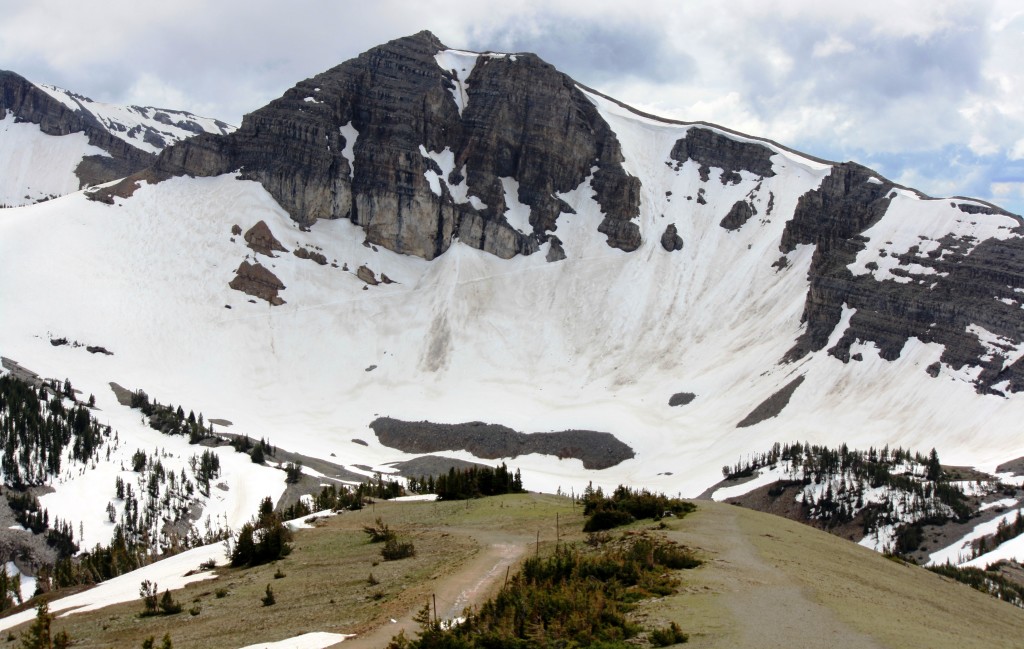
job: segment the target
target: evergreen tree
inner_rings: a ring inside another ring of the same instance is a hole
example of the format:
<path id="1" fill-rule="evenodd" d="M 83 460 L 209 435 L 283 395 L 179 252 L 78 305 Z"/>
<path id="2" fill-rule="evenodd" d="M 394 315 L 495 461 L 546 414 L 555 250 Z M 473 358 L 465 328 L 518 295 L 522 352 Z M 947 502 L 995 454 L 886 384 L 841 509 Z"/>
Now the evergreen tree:
<path id="1" fill-rule="evenodd" d="M 49 612 L 47 602 L 42 602 L 37 607 L 37 612 L 35 620 L 21 635 L 21 649 L 65 649 L 71 645 L 70 637 L 64 632 L 60 632 L 51 638 L 51 626 L 54 616 Z"/>

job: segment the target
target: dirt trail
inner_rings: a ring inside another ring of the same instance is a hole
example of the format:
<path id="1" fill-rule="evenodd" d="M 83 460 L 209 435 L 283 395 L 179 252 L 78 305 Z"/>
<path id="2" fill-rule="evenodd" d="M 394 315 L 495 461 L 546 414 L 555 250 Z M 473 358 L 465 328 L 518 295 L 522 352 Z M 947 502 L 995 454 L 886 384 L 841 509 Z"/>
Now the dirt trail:
<path id="1" fill-rule="evenodd" d="M 883 645 L 844 624 L 830 609 L 815 601 L 799 582 L 764 559 L 737 521 L 737 511 L 730 507 L 703 508 L 693 517 L 701 519 L 699 524 L 683 524 L 683 530 L 671 534 L 677 541 L 703 549 L 712 555 L 708 566 L 687 574 L 686 587 L 697 598 L 704 598 L 705 605 L 698 608 L 705 631 L 691 636 L 690 647 L 716 647 L 727 646 L 790 649 L 794 647 L 827 647 L 831 649 L 881 649 Z M 717 610 L 707 610 L 708 603 Z"/>
<path id="2" fill-rule="evenodd" d="M 512 569 L 526 551 L 528 538 L 511 538 L 505 534 L 483 532 L 474 534 L 474 538 L 481 544 L 481 551 L 466 563 L 456 572 L 436 583 L 434 593 L 439 617 L 445 621 L 460 617 L 465 608 L 484 602 L 504 580 L 508 570 Z M 412 619 L 422 607 L 421 603 L 394 621 L 380 626 L 368 633 L 352 638 L 333 646 L 342 649 L 380 649 L 387 646 L 388 642 L 402 630 L 409 637 L 415 637 L 419 627 Z"/>

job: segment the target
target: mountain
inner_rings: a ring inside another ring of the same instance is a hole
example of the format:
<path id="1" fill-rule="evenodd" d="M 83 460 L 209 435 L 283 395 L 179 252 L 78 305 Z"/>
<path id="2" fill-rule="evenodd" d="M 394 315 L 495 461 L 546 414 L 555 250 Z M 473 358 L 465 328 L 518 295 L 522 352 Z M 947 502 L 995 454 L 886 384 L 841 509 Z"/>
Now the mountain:
<path id="1" fill-rule="evenodd" d="M 473 53 L 450 49 L 428 32 L 389 42 L 304 82 L 247 116 L 234 133 L 202 133 L 165 148 L 121 182 L 0 213 L 0 302 L 5 304 L 0 353 L 45 378 L 69 378 L 127 438 L 150 433 L 141 416 L 118 401 L 109 383 L 202 413 L 222 431 L 246 435 L 366 476 L 430 452 L 467 461 L 502 457 L 522 470 L 526 488 L 551 491 L 627 483 L 694 496 L 719 479 L 722 466 L 787 439 L 862 449 L 889 445 L 941 453 L 944 462 L 987 468 L 1021 456 L 1024 259 L 1021 218 L 977 199 L 932 199 L 853 162 L 833 163 L 711 124 L 675 122 L 643 114 L 572 80 L 532 54 Z M 52 506 L 51 515 L 105 518 L 106 498 Z M 261 478 L 240 500 L 283 493 L 285 486 Z"/>
<path id="2" fill-rule="evenodd" d="M 0 70 L 0 165 L 5 171 L 0 190 L 0 204 L 10 206 L 26 204 L 76 191 L 82 187 L 99 184 L 118 179 L 152 165 L 157 154 L 169 145 L 201 133 L 227 134 L 233 128 L 217 120 L 203 118 L 181 111 L 135 106 L 124 107 L 96 102 L 84 96 L 49 85 L 35 84 L 13 72 Z"/>
<path id="3" fill-rule="evenodd" d="M 292 88 L 281 98 L 248 116 L 239 131 L 227 137 L 207 136 L 168 150 L 148 172 L 160 178 L 177 175 L 214 176 L 241 169 L 242 177 L 260 182 L 299 225 L 309 226 L 321 219 L 346 219 L 362 227 L 370 244 L 430 260 L 445 252 L 455 240 L 505 259 L 544 250 L 552 261 L 566 254 L 558 229 L 576 210 L 560 196 L 588 187 L 602 217 L 596 228 L 613 248 L 636 252 L 646 234 L 671 252 L 685 245 L 678 221 L 701 212 L 714 212 L 722 229 L 737 233 L 749 222 L 761 239 L 774 238 L 770 221 L 783 221 L 775 267 L 784 269 L 799 246 L 814 245 L 801 333 L 783 359 L 792 363 L 822 349 L 848 363 L 854 343 L 873 343 L 884 360 L 896 360 L 910 339 L 943 347 L 941 356 L 928 372 L 969 377 L 978 391 L 999 394 L 1024 390 L 1019 289 L 1021 266 L 1020 218 L 977 200 L 934 201 L 853 163 L 825 165 L 772 144 L 701 125 L 676 125 L 637 114 L 581 86 L 531 54 L 478 54 L 449 50 L 431 34 L 423 33 L 387 44 Z M 813 167 L 815 187 L 780 187 Z M 795 206 L 775 205 L 777 200 L 795 199 Z M 804 167 L 785 174 L 787 163 Z M 655 172 L 643 165 L 665 164 Z"/>

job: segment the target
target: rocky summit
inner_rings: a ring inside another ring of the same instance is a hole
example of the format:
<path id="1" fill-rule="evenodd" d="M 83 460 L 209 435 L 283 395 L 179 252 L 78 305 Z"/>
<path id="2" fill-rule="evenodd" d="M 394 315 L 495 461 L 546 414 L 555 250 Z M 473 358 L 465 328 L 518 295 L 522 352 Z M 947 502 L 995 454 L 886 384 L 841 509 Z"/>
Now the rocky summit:
<path id="1" fill-rule="evenodd" d="M 348 219 L 365 229 L 368 241 L 397 252 L 431 259 L 446 251 L 454 238 L 503 258 L 534 253 L 556 228 L 559 214 L 572 210 L 555 196 L 589 180 L 606 215 L 600 226 L 610 245 L 628 251 L 638 248 L 639 181 L 623 170 L 621 148 L 611 128 L 572 80 L 534 55 L 475 54 L 448 50 L 434 35 L 424 32 L 388 43 L 295 86 L 277 100 L 246 116 L 239 130 L 228 137 L 203 137 L 162 154 L 154 169 L 162 174 L 211 176 L 242 168 L 244 177 L 259 181 L 300 225 L 311 225 L 319 219 Z M 504 183 L 515 183 L 514 198 L 529 209 L 529 227 L 518 229 L 508 221 Z"/>

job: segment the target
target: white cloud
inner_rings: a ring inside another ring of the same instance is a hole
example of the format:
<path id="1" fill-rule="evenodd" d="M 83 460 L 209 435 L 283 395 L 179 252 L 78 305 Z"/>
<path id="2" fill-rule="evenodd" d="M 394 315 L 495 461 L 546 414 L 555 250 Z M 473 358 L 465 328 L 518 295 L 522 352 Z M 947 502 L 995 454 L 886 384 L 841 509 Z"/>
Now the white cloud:
<path id="1" fill-rule="evenodd" d="M 838 54 L 843 54 L 855 51 L 855 46 L 845 39 L 832 33 L 826 40 L 816 42 L 811 55 L 817 58 L 826 58 Z"/>
<path id="2" fill-rule="evenodd" d="M 1009 160 L 1024 160 L 1024 137 L 1015 143 L 1012 148 L 1009 155 Z"/>

